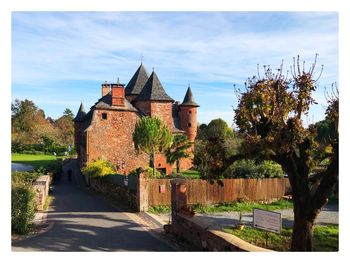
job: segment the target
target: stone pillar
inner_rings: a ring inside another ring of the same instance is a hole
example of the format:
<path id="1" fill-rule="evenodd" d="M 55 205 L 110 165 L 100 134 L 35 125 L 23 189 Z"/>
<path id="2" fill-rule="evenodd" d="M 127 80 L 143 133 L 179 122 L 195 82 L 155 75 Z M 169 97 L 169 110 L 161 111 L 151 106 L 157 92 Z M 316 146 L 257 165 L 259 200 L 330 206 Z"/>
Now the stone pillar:
<path id="1" fill-rule="evenodd" d="M 147 174 L 145 173 L 140 173 L 138 178 L 137 185 L 137 207 L 138 211 L 148 211 L 148 181 Z"/>
<path id="2" fill-rule="evenodd" d="M 171 201 L 172 219 L 173 225 L 176 221 L 176 216 L 179 211 L 183 208 L 187 206 L 187 190 L 186 181 L 182 179 L 174 179 L 172 180 L 171 181 Z"/>

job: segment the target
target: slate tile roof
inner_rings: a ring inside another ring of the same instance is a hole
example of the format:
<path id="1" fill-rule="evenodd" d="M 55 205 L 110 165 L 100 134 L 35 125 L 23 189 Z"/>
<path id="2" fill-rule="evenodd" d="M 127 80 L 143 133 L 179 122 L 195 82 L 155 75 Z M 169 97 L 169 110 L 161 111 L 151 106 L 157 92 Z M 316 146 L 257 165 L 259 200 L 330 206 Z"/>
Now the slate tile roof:
<path id="1" fill-rule="evenodd" d="M 125 89 L 125 94 L 128 95 L 137 95 L 141 93 L 142 89 L 146 83 L 149 77 L 149 76 L 143 64 L 141 62 L 141 64 L 127 85 Z"/>
<path id="2" fill-rule="evenodd" d="M 135 98 L 135 101 L 146 101 L 144 100 L 151 101 L 167 101 L 174 102 L 174 101 L 165 91 L 156 73 L 153 71 L 151 75 L 148 79 L 140 94 Z"/>
<path id="3" fill-rule="evenodd" d="M 192 92 L 190 86 L 189 86 L 187 90 L 186 94 L 182 103 L 181 104 L 181 105 L 192 106 L 199 107 L 199 106 L 194 100 Z"/>
<path id="4" fill-rule="evenodd" d="M 84 109 L 84 108 L 82 101 L 78 110 L 77 114 L 73 120 L 75 122 L 82 122 L 86 114 L 85 110 Z"/>

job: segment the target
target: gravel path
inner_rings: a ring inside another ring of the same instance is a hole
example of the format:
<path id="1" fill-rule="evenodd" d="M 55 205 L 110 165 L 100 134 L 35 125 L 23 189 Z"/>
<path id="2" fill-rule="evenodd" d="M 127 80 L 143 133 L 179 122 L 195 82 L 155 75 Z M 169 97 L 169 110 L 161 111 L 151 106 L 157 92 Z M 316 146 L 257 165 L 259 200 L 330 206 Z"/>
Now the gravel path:
<path id="1" fill-rule="evenodd" d="M 228 213 L 202 214 L 198 214 L 196 215 L 211 222 L 212 226 L 219 229 L 226 227 L 235 225 L 239 219 L 239 212 L 230 212 Z M 339 222 L 338 215 L 339 217 L 338 205 L 327 205 L 321 212 L 316 220 L 316 224 L 338 224 Z M 292 209 L 287 209 L 283 210 L 278 210 L 274 211 L 282 214 L 282 222 L 283 226 L 288 227 L 292 227 L 294 219 L 294 214 Z M 253 219 L 253 213 L 242 213 L 242 221 L 248 225 L 252 225 Z"/>
<path id="2" fill-rule="evenodd" d="M 234 226 L 238 222 L 239 218 L 239 212 L 224 212 L 226 213 L 204 214 L 197 214 L 195 215 L 206 220 L 210 222 L 213 228 L 220 229 L 224 227 Z M 339 218 L 338 205 L 331 204 L 325 206 L 321 212 L 316 220 L 316 224 L 339 224 Z M 292 227 L 294 219 L 294 214 L 292 209 L 287 209 L 283 210 L 278 210 L 274 211 L 282 214 L 282 222 L 283 226 L 288 227 Z M 242 221 L 247 225 L 252 225 L 253 219 L 253 214 L 247 212 L 242 214 Z M 169 214 L 164 214 L 159 216 L 159 217 L 165 225 L 169 220 Z"/>

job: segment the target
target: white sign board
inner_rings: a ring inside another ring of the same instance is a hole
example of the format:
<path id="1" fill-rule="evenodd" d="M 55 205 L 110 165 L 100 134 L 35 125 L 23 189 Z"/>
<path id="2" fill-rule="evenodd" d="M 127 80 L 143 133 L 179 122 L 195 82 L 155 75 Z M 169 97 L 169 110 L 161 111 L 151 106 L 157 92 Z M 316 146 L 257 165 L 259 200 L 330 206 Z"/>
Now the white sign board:
<path id="1" fill-rule="evenodd" d="M 253 226 L 260 229 L 268 231 L 277 233 L 281 233 L 282 220 L 281 213 L 274 212 L 260 209 L 254 209 L 253 212 Z"/>

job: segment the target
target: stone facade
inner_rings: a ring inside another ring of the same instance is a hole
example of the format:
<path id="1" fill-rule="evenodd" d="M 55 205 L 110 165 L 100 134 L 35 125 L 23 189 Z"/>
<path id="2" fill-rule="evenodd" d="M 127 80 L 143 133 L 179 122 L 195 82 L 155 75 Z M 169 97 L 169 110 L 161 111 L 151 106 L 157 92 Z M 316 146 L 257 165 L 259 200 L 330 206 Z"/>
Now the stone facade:
<path id="1" fill-rule="evenodd" d="M 136 154 L 132 137 L 136 122 L 143 116 L 159 117 L 174 134 L 178 133 L 187 135 L 190 141 L 194 141 L 197 133 L 197 109 L 198 105 L 194 103 L 190 89 L 189 87 L 182 105 L 176 102 L 176 107 L 173 99 L 166 93 L 154 70 L 149 78 L 142 63 L 140 67 L 136 72 L 125 90 L 123 84 L 118 83 L 114 84 L 110 84 L 106 83 L 102 84 L 102 97 L 91 108 L 89 112 L 85 113 L 81 104 L 77 115 L 74 120 L 75 126 L 75 145 L 77 152 L 80 165 L 82 167 L 88 162 L 99 159 L 107 159 L 115 165 L 118 173 L 127 174 L 136 168 L 149 166 L 149 156 L 143 153 Z M 159 171 L 170 174 L 175 166 L 167 163 L 164 155 L 157 154 L 155 160 L 155 166 Z M 180 165 L 181 169 L 190 169 L 192 165 L 193 154 L 191 157 L 180 160 Z M 189 150 L 193 152 L 193 148 Z"/>
<path id="2" fill-rule="evenodd" d="M 143 153 L 137 155 L 134 149 L 134 144 L 132 140 L 132 135 L 135 125 L 139 118 L 136 112 L 120 111 L 108 111 L 101 109 L 94 111 L 94 115 L 90 126 L 87 130 L 87 145 L 86 154 L 88 157 L 87 162 L 101 158 L 106 159 L 113 163 L 116 167 L 118 173 L 123 174 L 127 174 L 132 170 L 138 167 L 148 166 L 149 162 L 149 157 Z M 102 118 L 102 114 L 106 114 L 106 119 Z"/>

